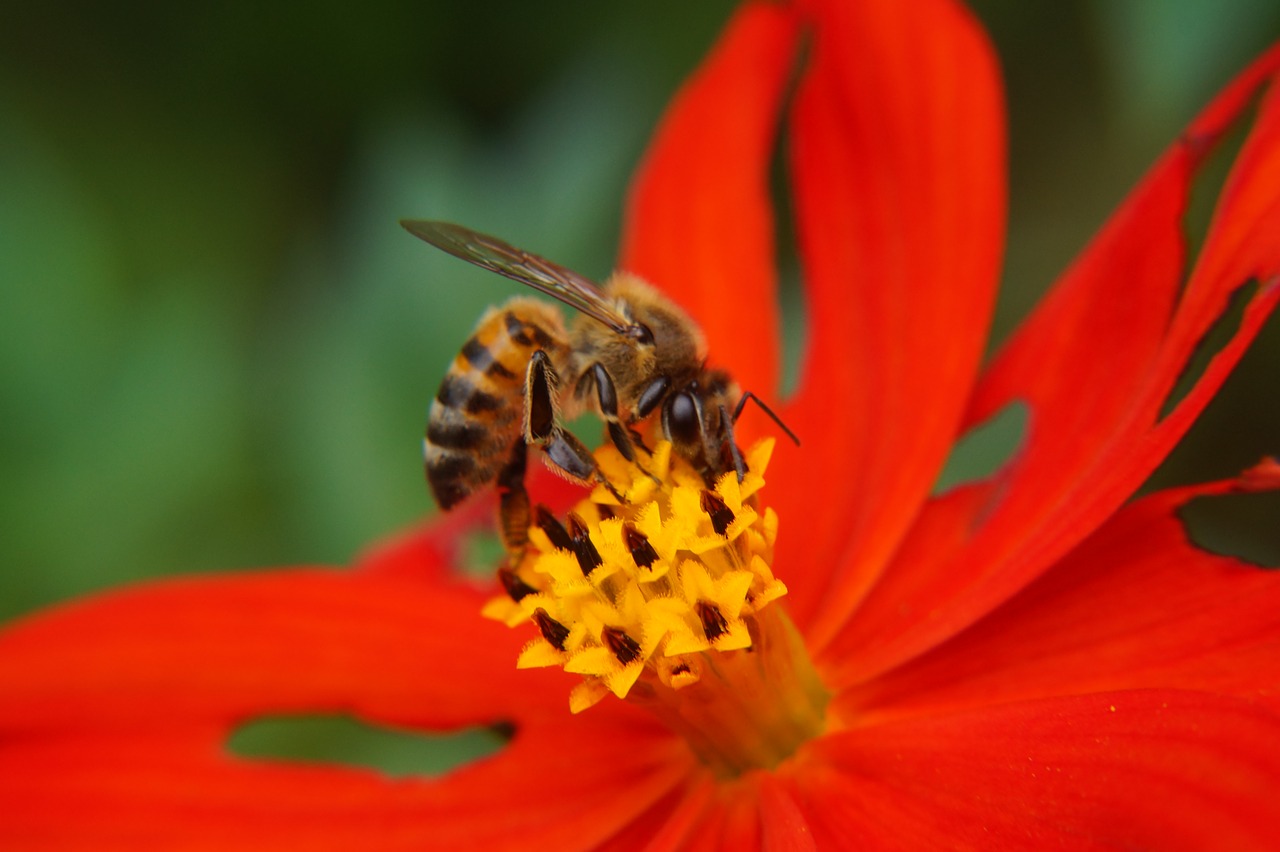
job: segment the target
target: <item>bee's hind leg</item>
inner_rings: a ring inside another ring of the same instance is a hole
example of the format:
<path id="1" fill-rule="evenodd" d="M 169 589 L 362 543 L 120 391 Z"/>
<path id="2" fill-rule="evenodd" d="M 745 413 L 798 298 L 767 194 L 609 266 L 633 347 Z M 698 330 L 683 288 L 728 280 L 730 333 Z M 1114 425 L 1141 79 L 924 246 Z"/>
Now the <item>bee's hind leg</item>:
<path id="1" fill-rule="evenodd" d="M 560 425 L 556 403 L 556 391 L 559 379 L 546 353 L 538 349 L 531 359 L 526 373 L 525 398 L 524 440 L 528 443 L 542 448 L 553 470 L 565 478 L 583 485 L 602 484 L 620 504 L 625 504 L 625 499 L 600 471 L 593 456 L 585 445 Z"/>
<path id="2" fill-rule="evenodd" d="M 566 478 L 584 485 L 588 485 L 594 482 L 602 484 L 621 505 L 626 503 L 625 498 L 600 471 L 592 455 L 585 445 L 571 433 L 557 426 L 552 435 L 542 447 L 547 458 L 557 472 Z"/>
<path id="3" fill-rule="evenodd" d="M 497 475 L 496 481 L 499 497 L 499 528 L 502 541 L 510 559 L 514 564 L 522 556 L 528 538 L 527 533 L 530 522 L 530 500 L 524 483 L 527 464 L 527 446 L 524 438 L 517 438 L 513 445 L 510 458 Z"/>

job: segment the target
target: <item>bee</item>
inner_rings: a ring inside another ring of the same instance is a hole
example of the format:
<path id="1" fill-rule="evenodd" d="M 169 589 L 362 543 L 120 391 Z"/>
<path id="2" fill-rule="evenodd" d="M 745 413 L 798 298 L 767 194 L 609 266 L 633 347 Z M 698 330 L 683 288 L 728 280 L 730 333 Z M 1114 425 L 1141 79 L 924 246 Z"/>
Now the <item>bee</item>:
<path id="1" fill-rule="evenodd" d="M 518 296 L 486 312 L 448 369 L 430 409 L 424 443 L 425 475 L 439 507 L 449 510 L 475 491 L 494 483 L 499 491 L 500 532 L 509 553 L 519 554 L 526 542 L 531 507 L 524 483 L 529 447 L 540 448 L 550 469 L 571 481 L 608 488 L 621 503 L 622 497 L 600 472 L 591 451 L 562 424 L 587 410 L 602 418 L 609 439 L 626 460 L 640 466 L 637 449 L 648 451 L 638 427 L 656 414 L 664 438 L 711 484 L 725 472 L 735 471 L 740 481 L 747 469 L 734 439 L 734 425 L 748 400 L 753 400 L 798 444 L 796 437 L 756 395 L 742 392 L 726 371 L 706 368 L 706 339 L 691 318 L 663 294 L 631 274 L 616 272 L 601 287 L 579 274 L 493 237 L 441 221 L 405 220 L 400 223 L 414 235 L 456 257 L 512 279 L 563 302 L 577 311 L 569 327 L 555 306 L 528 296 Z"/>

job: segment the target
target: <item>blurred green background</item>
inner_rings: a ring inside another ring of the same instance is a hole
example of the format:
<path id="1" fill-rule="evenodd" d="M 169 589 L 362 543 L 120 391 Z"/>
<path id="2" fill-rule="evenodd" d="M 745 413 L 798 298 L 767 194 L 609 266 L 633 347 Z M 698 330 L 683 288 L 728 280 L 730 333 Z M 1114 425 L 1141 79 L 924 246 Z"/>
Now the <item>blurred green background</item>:
<path id="1" fill-rule="evenodd" d="M 98 588 L 171 573 L 307 562 L 343 563 L 367 544 L 431 511 L 418 456 L 424 412 L 446 365 L 483 307 L 511 295 L 513 285 L 435 253 L 396 227 L 400 216 L 444 217 L 497 233 L 590 274 L 604 276 L 616 249 L 623 187 L 666 100 L 713 39 L 732 3 L 653 0 L 645 4 L 409 2 L 233 4 L 7 4 L 0 33 L 0 590 L 0 619 Z M 1046 3 L 990 0 L 976 5 L 1002 52 L 1012 112 L 1012 200 L 1010 244 L 998 333 L 1006 333 L 1201 104 L 1280 33 L 1280 6 L 1270 0 L 1140 0 Z M 1280 405 L 1273 387 L 1280 363 L 1280 333 L 1272 326 L 1211 412 L 1159 476 L 1162 483 L 1226 475 L 1280 449 Z M 1214 522 L 1237 540 L 1247 535 L 1235 509 Z M 1248 523 L 1277 527 L 1273 502 Z"/>

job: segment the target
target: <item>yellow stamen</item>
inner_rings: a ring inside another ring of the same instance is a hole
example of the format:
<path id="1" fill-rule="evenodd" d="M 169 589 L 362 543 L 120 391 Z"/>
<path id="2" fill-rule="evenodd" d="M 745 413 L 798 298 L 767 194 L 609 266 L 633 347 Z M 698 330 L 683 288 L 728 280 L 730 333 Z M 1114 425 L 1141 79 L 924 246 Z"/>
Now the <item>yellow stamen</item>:
<path id="1" fill-rule="evenodd" d="M 814 671 L 803 644 L 782 607 L 770 605 L 787 593 L 771 567 L 779 520 L 771 508 L 761 508 L 760 494 L 774 441 L 767 438 L 746 452 L 747 473 L 741 482 L 729 471 L 709 490 L 699 473 L 662 441 L 640 469 L 607 445 L 595 453 L 602 472 L 626 499 L 622 506 L 601 486 L 568 516 L 566 530 L 544 513 L 529 531 L 530 546 L 518 565 L 503 570 L 507 595 L 488 602 L 483 613 L 513 626 L 533 620 L 541 635 L 527 644 L 516 662 L 519 668 L 558 665 L 584 679 L 570 694 L 570 710 L 578 714 L 612 694 L 648 707 L 684 737 L 705 762 L 724 776 L 776 765 L 822 729 L 828 695 Z"/>

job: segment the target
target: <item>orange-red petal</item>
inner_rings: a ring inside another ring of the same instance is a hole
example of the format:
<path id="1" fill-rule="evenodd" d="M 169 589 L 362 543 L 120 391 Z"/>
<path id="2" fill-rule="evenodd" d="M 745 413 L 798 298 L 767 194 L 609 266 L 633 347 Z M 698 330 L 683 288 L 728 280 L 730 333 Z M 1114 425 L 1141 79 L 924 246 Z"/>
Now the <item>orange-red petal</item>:
<path id="1" fill-rule="evenodd" d="M 750 778 L 733 783 L 717 785 L 713 805 L 705 813 L 684 847 L 691 850 L 715 850 L 719 852 L 735 852 L 741 850 L 756 852 L 762 849 L 761 838 L 761 817 L 757 786 Z"/>
<path id="2" fill-rule="evenodd" d="M 521 637 L 477 615 L 484 595 L 476 590 L 377 574 L 299 569 L 212 579 L 187 579 L 121 592 L 74 604 L 18 623 L 0 634 L 0 848 L 37 848 L 79 844 L 87 848 L 358 848 L 375 835 L 381 848 L 519 846 L 531 842 L 578 849 L 603 840 L 682 782 L 692 766 L 686 747 L 643 714 L 616 703 L 576 718 L 566 713 L 563 678 L 513 669 Z M 438 732 L 503 721 L 514 724 L 518 735 L 498 754 L 439 779 L 389 779 L 366 770 L 232 759 L 224 744 L 234 726 L 261 716 L 344 712 L 373 724 Z"/>
<path id="3" fill-rule="evenodd" d="M 933 484 L 958 427 L 981 358 L 998 277 L 1005 213 L 1005 139 L 1001 89 L 993 53 L 978 23 L 956 3 L 934 0 L 908 3 L 809 2 L 816 24 L 811 54 L 796 97 L 792 134 L 797 225 L 804 270 L 809 335 L 797 397 L 782 415 L 805 442 L 799 451 L 781 442 L 771 476 L 771 497 L 786 525 L 779 540 L 779 564 L 790 582 L 792 607 L 814 646 L 829 640 L 883 568 Z"/>
<path id="4" fill-rule="evenodd" d="M 228 724 L 254 714 L 311 710 L 349 711 L 390 722 L 440 728 L 511 718 L 510 695 L 520 689 L 519 719 L 563 709 L 563 684 L 517 674 L 511 665 L 522 637 L 477 615 L 485 596 L 476 590 L 318 569 L 296 569 L 209 578 L 189 578 L 125 590 L 70 604 L 10 626 L 0 636 L 0 724 L 8 730 L 68 729 L 160 723 L 175 719 Z"/>
<path id="5" fill-rule="evenodd" d="M 708 771 L 691 775 L 687 784 L 657 802 L 630 824 L 620 829 L 600 852 L 621 852 L 634 849 L 647 851 L 683 849 L 691 848 L 688 838 L 703 826 L 718 791 L 719 784 Z"/>
<path id="6" fill-rule="evenodd" d="M 663 289 L 693 316 L 707 335 L 711 362 L 731 369 L 742 385 L 770 397 L 776 392 L 780 365 L 773 212 L 769 196 L 769 167 L 777 134 L 780 104 L 790 72 L 798 30 L 793 11 L 779 4 L 757 2 L 745 5 L 735 16 L 714 52 L 687 82 L 666 114 L 635 180 L 628 207 L 620 265 Z"/>
<path id="7" fill-rule="evenodd" d="M 684 747 L 667 736 L 602 716 L 577 728 L 575 744 L 536 728 L 521 735 L 499 755 L 438 778 L 387 778 L 366 770 L 237 760 L 222 753 L 220 735 L 205 729 L 101 731 L 90 734 L 30 736 L 0 745 L 0 847 L 17 850 L 68 849 L 349 850 L 595 848 L 681 782 L 688 770 L 672 753 Z"/>
<path id="8" fill-rule="evenodd" d="M 761 821 L 761 847 L 772 852 L 812 852 L 820 848 L 831 848 L 818 846 L 807 816 L 799 805 L 791 787 L 772 773 L 761 773 L 752 779 L 758 784 Z"/>
<path id="9" fill-rule="evenodd" d="M 977 423 L 1010 402 L 1021 401 L 1030 408 L 1029 433 L 1024 447 L 967 518 L 952 518 L 953 539 L 947 547 L 934 547 L 926 571 L 891 570 L 883 578 L 831 652 L 870 675 L 944 640 L 1012 595 L 1101 524 L 1125 500 L 1173 446 L 1224 380 L 1280 297 L 1280 87 L 1271 84 L 1280 72 L 1280 49 L 1274 49 L 1223 93 L 1161 160 L 984 374 L 968 417 Z M 1219 199 L 1215 218 L 1189 282 L 1182 288 L 1183 253 L 1182 219 L 1191 182 L 1211 146 L 1266 85 L 1253 127 Z M 1166 400 L 1204 334 L 1227 307 L 1231 293 L 1252 278 L 1261 285 L 1246 306 L 1239 327 L 1193 387 L 1169 413 L 1161 414 Z M 953 512 L 955 502 L 937 501 L 926 512 Z M 940 522 L 924 517 L 920 525 L 929 530 Z"/>
<path id="10" fill-rule="evenodd" d="M 1280 768 L 1280 716 L 1245 699 L 1173 690 L 1144 690 L 1041 699 L 850 730 L 816 742 L 803 770 L 793 775 L 798 798 L 822 848 L 1000 848 L 1271 849 L 1280 833 L 1280 811 L 1272 796 Z"/>
<path id="11" fill-rule="evenodd" d="M 1280 574 L 1196 549 L 1188 540 L 1177 513 L 1191 499 L 1240 491 L 1280 488 L 1280 466 L 1270 461 L 1231 481 L 1158 493 L 1128 506 L 1041 578 L 975 625 L 934 650 L 847 693 L 840 700 L 846 714 L 868 719 L 951 712 L 971 707 L 1059 695 L 1146 688 L 1173 688 L 1231 694 L 1260 701 L 1280 712 Z"/>
<path id="12" fill-rule="evenodd" d="M 360 572 L 398 579 L 450 583 L 462 581 L 462 571 L 467 555 L 465 547 L 468 536 L 492 529 L 491 521 L 496 510 L 496 495 L 485 494 L 465 503 L 447 515 L 439 515 L 400 534 L 375 543 L 360 556 L 355 567 Z"/>

